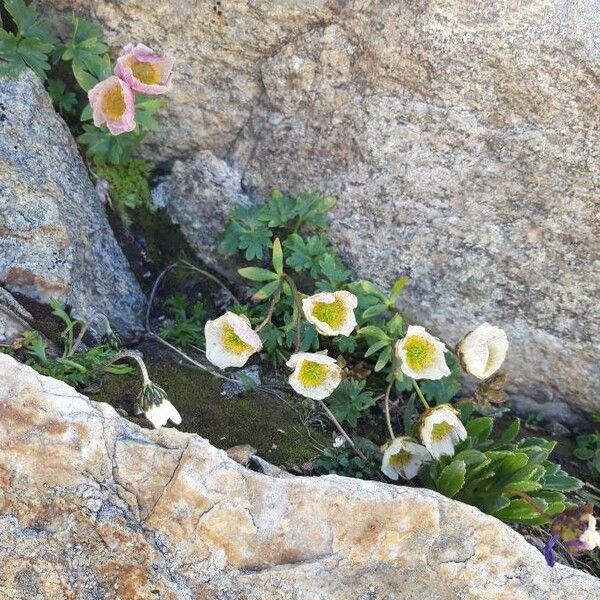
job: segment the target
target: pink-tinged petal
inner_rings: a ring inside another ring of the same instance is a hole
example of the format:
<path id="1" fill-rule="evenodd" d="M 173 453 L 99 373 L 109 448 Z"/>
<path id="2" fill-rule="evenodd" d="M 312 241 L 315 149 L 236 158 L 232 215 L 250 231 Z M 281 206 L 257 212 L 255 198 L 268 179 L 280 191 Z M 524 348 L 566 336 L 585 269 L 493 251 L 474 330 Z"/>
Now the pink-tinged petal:
<path id="1" fill-rule="evenodd" d="M 138 92 L 153 95 L 162 94 L 167 92 L 172 88 L 171 77 L 171 72 L 173 67 L 174 59 L 157 55 L 149 48 L 141 44 L 137 44 L 134 48 L 129 43 L 120 54 L 115 67 L 115 74 L 129 85 L 133 89 Z M 158 69 L 159 81 L 149 82 L 140 80 L 139 63 L 146 63 Z M 138 72 L 136 76 L 136 64 L 138 67 Z"/>
<path id="2" fill-rule="evenodd" d="M 135 128 L 135 100 L 133 92 L 127 84 L 116 76 L 111 76 L 99 83 L 89 91 L 88 96 L 92 108 L 94 125 L 99 127 L 105 122 L 111 134 L 116 135 L 131 131 Z M 123 112 L 117 116 L 110 114 L 110 110 L 105 105 L 108 94 L 113 93 L 117 85 L 122 93 Z"/>

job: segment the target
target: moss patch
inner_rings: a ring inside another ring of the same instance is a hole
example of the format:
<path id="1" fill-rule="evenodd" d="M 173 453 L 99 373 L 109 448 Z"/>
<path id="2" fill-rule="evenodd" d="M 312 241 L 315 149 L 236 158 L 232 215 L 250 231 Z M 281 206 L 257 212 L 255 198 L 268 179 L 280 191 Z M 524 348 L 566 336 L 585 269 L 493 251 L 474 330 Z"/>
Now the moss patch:
<path id="1" fill-rule="evenodd" d="M 156 344 L 147 342 L 142 347 L 150 375 L 155 382 L 165 389 L 170 399 L 182 415 L 182 423 L 177 429 L 198 434 L 210 440 L 214 446 L 224 449 L 241 444 L 249 444 L 256 448 L 259 455 L 275 465 L 300 465 L 318 454 L 298 414 L 276 397 L 259 389 L 230 397 L 221 394 L 222 381 L 200 370 L 179 364 L 168 352 L 156 348 Z M 116 408 L 121 407 L 131 414 L 140 383 L 136 376 L 113 376 L 106 379 L 99 392 L 91 395 L 92 399 L 109 403 Z M 322 432 L 310 430 L 311 435 L 321 443 L 329 444 L 329 437 Z"/>

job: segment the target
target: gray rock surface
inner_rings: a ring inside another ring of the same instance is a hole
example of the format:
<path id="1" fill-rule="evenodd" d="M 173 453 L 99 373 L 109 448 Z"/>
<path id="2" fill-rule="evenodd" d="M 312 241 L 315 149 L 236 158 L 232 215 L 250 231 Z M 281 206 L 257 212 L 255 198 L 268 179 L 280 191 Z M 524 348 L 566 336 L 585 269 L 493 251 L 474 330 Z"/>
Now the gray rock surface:
<path id="1" fill-rule="evenodd" d="M 256 198 L 274 186 L 293 192 L 312 187 L 339 197 L 332 234 L 354 270 L 387 285 L 401 273 L 413 278 L 403 306 L 444 338 L 454 341 L 485 319 L 504 327 L 510 336 L 511 391 L 540 412 L 568 421 L 570 409 L 598 410 L 600 394 L 600 305 L 592 300 L 600 295 L 599 139 L 600 47 L 598 32 L 600 0 L 533 0 L 529 2 L 338 0 L 270 1 L 197 3 L 185 0 L 172 11 L 170 2 L 158 0 L 150 12 L 134 2 L 44 0 L 41 4 L 60 21 L 73 6 L 101 21 L 112 44 L 141 41 L 177 56 L 175 89 L 163 118 L 164 127 L 147 151 L 164 159 L 188 157 L 190 168 L 197 163 L 192 154 L 202 148 L 201 162 L 207 163 L 206 150 L 238 169 L 242 187 Z M 203 231 L 210 233 L 223 219 L 219 210 L 214 224 L 204 205 L 206 188 L 173 203 L 171 209 L 181 223 L 195 223 L 191 238 L 207 243 Z M 229 191 L 221 183 L 213 189 L 229 201 Z"/>
<path id="2" fill-rule="evenodd" d="M 76 316 L 86 317 L 98 311 L 106 314 L 118 331 L 127 335 L 139 326 L 145 299 L 113 234 L 102 206 L 73 140 L 64 122 L 55 112 L 40 80 L 30 72 L 25 72 L 16 80 L 0 78 L 0 223 L 0 282 L 8 291 L 21 293 L 37 301 L 47 303 L 53 296 L 71 306 Z"/>
<path id="3" fill-rule="evenodd" d="M 0 286 L 0 344 L 8 345 L 26 331 L 32 328 L 30 324 L 33 320 L 32 315 L 8 292 L 4 288 Z"/>
<path id="4" fill-rule="evenodd" d="M 201 438 L 172 429 L 144 430 L 120 417 L 109 405 L 92 402 L 62 382 L 45 377 L 0 353 L 0 586 L 3 598 L 105 600 L 277 599 L 282 600 L 440 600 L 452 597 L 467 600 L 595 600 L 600 594 L 600 580 L 565 566 L 547 567 L 540 552 L 507 526 L 475 509 L 429 491 L 332 476 L 318 478 L 272 477 L 247 470 Z"/>

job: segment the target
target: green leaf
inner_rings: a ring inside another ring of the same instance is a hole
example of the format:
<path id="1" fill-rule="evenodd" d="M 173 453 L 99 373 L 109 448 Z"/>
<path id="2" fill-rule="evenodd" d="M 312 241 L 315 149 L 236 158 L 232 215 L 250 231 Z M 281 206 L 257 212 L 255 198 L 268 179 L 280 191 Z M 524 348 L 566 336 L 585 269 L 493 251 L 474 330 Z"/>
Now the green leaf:
<path id="1" fill-rule="evenodd" d="M 365 326 L 358 330 L 358 334 L 365 337 L 372 337 L 377 339 L 382 340 L 390 341 L 390 339 L 386 333 L 380 328 L 375 326 Z"/>
<path id="2" fill-rule="evenodd" d="M 398 299 L 403 291 L 407 285 L 409 281 L 409 276 L 403 275 L 395 282 L 392 288 L 389 299 L 388 304 L 391 307 L 395 307 Z"/>
<path id="3" fill-rule="evenodd" d="M 573 452 L 575 457 L 581 460 L 589 460 L 594 457 L 595 452 L 591 449 L 586 447 L 577 447 Z"/>
<path id="4" fill-rule="evenodd" d="M 499 446 L 503 446 L 513 441 L 518 434 L 520 430 L 520 418 L 515 418 L 498 439 L 496 444 Z"/>
<path id="5" fill-rule="evenodd" d="M 423 380 L 420 384 L 421 389 L 424 394 L 431 403 L 440 404 L 449 402 L 461 389 L 460 379 L 461 375 L 459 364 L 455 356 L 450 353 L 445 353 L 446 361 L 452 374 L 443 378 L 438 380 Z"/>
<path id="6" fill-rule="evenodd" d="M 253 300 L 258 301 L 266 300 L 274 294 L 278 288 L 280 284 L 279 280 L 275 280 L 277 281 L 272 281 L 268 283 L 257 291 L 252 297 Z"/>
<path id="7" fill-rule="evenodd" d="M 263 268 L 257 267 L 245 267 L 239 269 L 238 272 L 241 276 L 252 281 L 260 282 L 265 281 L 269 281 L 278 280 L 279 278 L 277 274 L 269 270 Z"/>
<path id="8" fill-rule="evenodd" d="M 338 289 L 350 279 L 350 272 L 346 269 L 340 259 L 332 253 L 328 253 L 320 259 L 319 266 L 323 275 L 329 282 L 334 289 Z"/>
<path id="9" fill-rule="evenodd" d="M 468 436 L 478 443 L 485 442 L 489 437 L 493 428 L 494 420 L 490 417 L 479 417 L 468 422 L 465 426 Z"/>
<path id="10" fill-rule="evenodd" d="M 496 517 L 506 522 L 517 523 L 537 518 L 541 516 L 539 511 L 532 507 L 528 502 L 521 498 L 517 498 L 510 501 L 509 505 L 493 513 Z M 548 508 L 548 504 L 542 499 L 538 499 L 536 502 L 540 505 L 539 508 L 544 511 Z"/>
<path id="11" fill-rule="evenodd" d="M 388 345 L 381 353 L 374 367 L 374 371 L 377 372 L 381 371 L 386 365 L 390 362 L 392 354 L 392 348 Z"/>
<path id="12" fill-rule="evenodd" d="M 137 125 L 149 131 L 153 131 L 154 132 L 159 131 L 160 127 L 157 121 L 151 113 L 140 108 L 136 106 L 135 113 L 135 120 Z"/>
<path id="13" fill-rule="evenodd" d="M 379 315 L 385 312 L 388 308 L 383 304 L 375 304 L 365 310 L 362 314 L 362 320 L 366 320 Z"/>
<path id="14" fill-rule="evenodd" d="M 413 417 L 415 413 L 416 399 L 416 394 L 412 394 L 409 399 L 404 408 L 402 418 L 404 434 L 405 436 L 412 437 L 413 435 L 414 424 Z"/>
<path id="15" fill-rule="evenodd" d="M 463 461 L 467 466 L 479 464 L 487 460 L 487 458 L 484 453 L 474 449 L 467 449 L 460 452 L 455 455 L 454 459 Z"/>
<path id="16" fill-rule="evenodd" d="M 87 121 L 92 120 L 93 116 L 93 112 L 90 104 L 88 103 L 83 109 L 81 114 L 80 121 L 84 122 Z"/>
<path id="17" fill-rule="evenodd" d="M 4 5 L 14 21 L 20 36 L 30 38 L 36 38 L 41 42 L 50 46 L 54 46 L 57 42 L 47 23 L 39 20 L 36 7 L 32 5 L 27 6 L 23 0 L 4 0 Z"/>
<path id="18" fill-rule="evenodd" d="M 367 358 L 372 355 L 379 351 L 383 348 L 390 345 L 390 341 L 388 340 L 380 340 L 369 347 L 367 351 L 365 352 L 364 357 Z"/>
<path id="19" fill-rule="evenodd" d="M 439 492 L 450 498 L 454 497 L 460 490 L 463 486 L 465 482 L 466 465 L 464 461 L 455 459 L 441 471 L 436 483 L 437 489 Z"/>
<path id="20" fill-rule="evenodd" d="M 281 243 L 278 237 L 273 241 L 272 254 L 272 263 L 275 273 L 280 276 L 283 274 L 283 253 Z"/>
<path id="21" fill-rule="evenodd" d="M 83 67 L 74 61 L 72 64 L 72 68 L 73 74 L 77 82 L 82 89 L 87 92 L 93 88 L 98 82 L 98 80 L 84 69 Z"/>

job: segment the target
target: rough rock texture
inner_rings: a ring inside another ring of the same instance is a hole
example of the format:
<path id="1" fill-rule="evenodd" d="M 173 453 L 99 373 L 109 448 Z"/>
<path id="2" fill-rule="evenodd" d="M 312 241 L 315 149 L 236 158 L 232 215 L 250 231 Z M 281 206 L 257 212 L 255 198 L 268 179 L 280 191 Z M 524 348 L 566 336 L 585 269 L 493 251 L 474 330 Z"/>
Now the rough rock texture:
<path id="1" fill-rule="evenodd" d="M 40 80 L 30 72 L 25 72 L 16 80 L 0 79 L 0 223 L 0 282 L 10 292 L 19 292 L 37 301 L 46 302 L 53 297 L 72 306 L 76 315 L 86 317 L 97 311 L 105 313 L 120 332 L 129 333 L 138 326 L 145 299 L 112 233 L 103 209 L 72 138 L 64 122 L 55 112 Z"/>
<path id="2" fill-rule="evenodd" d="M 10 293 L 0 286 L 0 344 L 9 344 L 15 339 L 32 327 L 29 324 L 33 319 L 32 315 L 23 307 L 19 303 Z"/>
<path id="3" fill-rule="evenodd" d="M 163 132 L 148 150 L 165 159 L 188 155 L 199 147 L 239 168 L 243 188 L 259 196 L 273 186 L 293 191 L 314 187 L 340 198 L 334 220 L 334 236 L 351 264 L 362 276 L 377 276 L 384 285 L 405 272 L 413 278 L 404 305 L 444 338 L 455 341 L 468 329 L 486 319 L 506 328 L 512 341 L 509 363 L 514 389 L 549 416 L 568 417 L 565 403 L 588 410 L 599 409 L 600 307 L 591 300 L 600 294 L 599 164 L 600 118 L 597 108 L 600 90 L 599 0 L 534 0 L 527 2 L 448 0 L 346 0 L 179 2 L 175 11 L 167 0 L 157 0 L 150 12 L 141 1 L 114 2 L 43 0 L 43 6 L 83 10 L 103 23 L 110 42 L 142 41 L 175 55 L 179 61 Z M 182 196 L 173 212 L 180 222 L 195 223 L 192 241 L 216 226 L 203 204 L 207 191 Z"/>
<path id="4" fill-rule="evenodd" d="M 592 600 L 600 595 L 600 580 L 566 567 L 547 568 L 540 553 L 506 525 L 473 509 L 429 491 L 330 476 L 319 478 L 274 478 L 246 470 L 201 438 L 169 429 L 146 431 L 118 416 L 110 406 L 91 402 L 60 381 L 44 377 L 0 353 L 0 555 L 0 586 L 3 598 L 54 599 L 254 599 L 317 600 L 384 599 L 546 600 L 574 598 Z"/>

